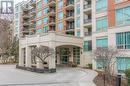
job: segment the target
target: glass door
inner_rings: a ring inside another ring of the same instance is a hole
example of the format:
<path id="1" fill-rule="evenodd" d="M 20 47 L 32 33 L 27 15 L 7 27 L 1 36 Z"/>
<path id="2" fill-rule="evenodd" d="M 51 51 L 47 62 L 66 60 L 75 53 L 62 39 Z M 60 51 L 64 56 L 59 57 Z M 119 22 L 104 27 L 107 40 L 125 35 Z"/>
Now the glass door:
<path id="1" fill-rule="evenodd" d="M 69 48 L 61 48 L 60 51 L 60 55 L 62 64 L 68 64 L 69 60 Z"/>

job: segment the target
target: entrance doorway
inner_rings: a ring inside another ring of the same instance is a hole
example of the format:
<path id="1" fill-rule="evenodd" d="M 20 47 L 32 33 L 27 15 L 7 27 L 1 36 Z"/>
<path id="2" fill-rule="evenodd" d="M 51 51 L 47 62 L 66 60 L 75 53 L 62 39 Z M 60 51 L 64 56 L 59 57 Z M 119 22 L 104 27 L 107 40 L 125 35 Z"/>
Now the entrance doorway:
<path id="1" fill-rule="evenodd" d="M 64 64 L 68 64 L 69 62 L 69 48 L 61 48 L 60 51 L 61 63 Z"/>

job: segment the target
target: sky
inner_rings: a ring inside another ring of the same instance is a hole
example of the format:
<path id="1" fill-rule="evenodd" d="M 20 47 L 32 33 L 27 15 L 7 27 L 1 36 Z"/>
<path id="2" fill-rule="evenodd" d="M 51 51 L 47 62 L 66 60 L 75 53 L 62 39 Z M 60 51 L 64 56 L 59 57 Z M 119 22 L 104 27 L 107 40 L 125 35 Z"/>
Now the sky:
<path id="1" fill-rule="evenodd" d="M 28 1 L 26 0 L 14 0 L 14 4 L 16 4 L 22 1 Z"/>

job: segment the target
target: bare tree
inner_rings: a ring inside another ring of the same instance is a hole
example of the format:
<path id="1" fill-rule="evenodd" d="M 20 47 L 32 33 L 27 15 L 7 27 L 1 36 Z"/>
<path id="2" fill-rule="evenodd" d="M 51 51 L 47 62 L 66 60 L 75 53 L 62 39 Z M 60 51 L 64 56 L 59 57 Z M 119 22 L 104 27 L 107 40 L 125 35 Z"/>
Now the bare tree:
<path id="1" fill-rule="evenodd" d="M 110 48 L 97 48 L 96 51 L 95 49 L 93 53 L 96 58 L 95 59 L 96 61 L 100 61 L 101 63 L 102 64 L 98 63 L 101 65 L 102 65 L 104 72 L 108 74 L 112 74 L 113 76 L 113 72 L 112 68 L 113 70 L 116 62 L 116 60 L 115 60 L 117 56 L 121 56 L 121 51 L 116 49 L 117 48 L 108 47 Z"/>
<path id="2" fill-rule="evenodd" d="M 6 60 L 8 57 L 8 53 L 7 52 L 10 47 L 10 45 L 12 38 L 12 30 L 10 29 L 12 29 L 10 25 L 11 25 L 11 22 L 8 20 L 4 19 L 0 19 L 0 46 L 1 52 L 0 53 L 4 60 Z M 8 62 L 6 61 L 5 61 L 3 62 Z"/>
<path id="3" fill-rule="evenodd" d="M 40 59 L 44 67 L 45 61 L 49 56 L 50 56 L 54 54 L 54 49 L 49 48 L 47 47 L 41 46 L 39 47 L 34 47 L 36 48 L 32 49 L 31 54 L 34 59 L 38 58 L 39 59 Z M 36 62 L 36 61 L 35 60 L 35 62 Z"/>
<path id="4" fill-rule="evenodd" d="M 105 71 L 101 73 L 103 73 L 103 77 L 102 75 L 104 82 L 103 82 L 105 86 L 106 81 L 105 83 L 106 80 L 107 82 L 108 83 L 113 84 L 111 82 L 113 81 L 110 81 L 114 79 L 112 77 L 114 74 L 114 69 L 116 61 L 116 57 L 118 57 L 119 55 L 119 57 L 123 55 L 121 51 L 116 49 L 117 48 L 108 47 L 110 48 L 105 48 L 99 47 L 101 48 L 97 48 L 96 51 L 95 49 L 93 53 L 95 57 L 96 62 L 97 61 L 101 61 L 99 63 L 97 63 L 103 67 L 103 71 Z"/>

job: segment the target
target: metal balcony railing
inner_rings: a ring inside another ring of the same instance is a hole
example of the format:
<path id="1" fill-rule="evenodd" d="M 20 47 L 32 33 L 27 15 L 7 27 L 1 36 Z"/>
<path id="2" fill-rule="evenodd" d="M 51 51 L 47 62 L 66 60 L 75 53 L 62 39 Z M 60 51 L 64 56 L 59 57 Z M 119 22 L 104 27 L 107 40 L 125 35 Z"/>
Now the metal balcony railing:
<path id="1" fill-rule="evenodd" d="M 86 9 L 91 8 L 91 4 L 84 4 L 84 9 Z"/>
<path id="2" fill-rule="evenodd" d="M 87 36 L 92 36 L 92 32 L 84 32 L 84 35 Z"/>
<path id="3" fill-rule="evenodd" d="M 66 2 L 66 6 L 73 5 L 74 5 L 74 1 L 73 0 L 71 1 Z"/>
<path id="4" fill-rule="evenodd" d="M 68 13 L 66 16 L 66 18 L 70 17 L 74 17 L 74 13 Z"/>
<path id="5" fill-rule="evenodd" d="M 84 19 L 84 24 L 89 23 L 93 22 L 92 21 L 92 19 Z"/>

